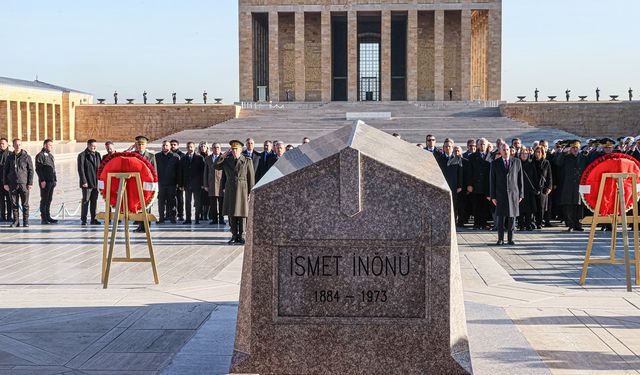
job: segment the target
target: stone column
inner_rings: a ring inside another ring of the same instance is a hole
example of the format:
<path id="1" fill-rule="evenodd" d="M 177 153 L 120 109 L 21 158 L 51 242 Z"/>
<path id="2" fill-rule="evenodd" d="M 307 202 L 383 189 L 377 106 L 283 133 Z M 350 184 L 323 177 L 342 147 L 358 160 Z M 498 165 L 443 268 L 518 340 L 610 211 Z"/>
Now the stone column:
<path id="1" fill-rule="evenodd" d="M 36 121 L 35 128 L 35 132 L 34 136 L 36 141 L 40 141 L 40 135 L 42 131 L 40 130 L 42 129 L 40 121 L 40 103 L 35 103 L 35 123 Z"/>
<path id="2" fill-rule="evenodd" d="M 471 100 L 471 9 L 463 9 L 461 12 L 461 67 L 461 87 L 460 100 Z"/>
<path id="3" fill-rule="evenodd" d="M 436 10 L 434 17 L 434 69 L 435 73 L 434 82 L 434 87 L 435 101 L 444 101 L 444 18 L 445 20 L 444 10 Z"/>
<path id="4" fill-rule="evenodd" d="M 407 70 L 406 74 L 407 90 L 407 101 L 417 101 L 418 97 L 418 17 L 418 12 L 416 9 L 408 10 L 407 29 Z"/>
<path id="5" fill-rule="evenodd" d="M 26 139 L 29 141 L 33 141 L 31 131 L 31 104 L 33 103 L 27 102 L 26 105 Z"/>
<path id="6" fill-rule="evenodd" d="M 488 24 L 487 67 L 488 95 L 488 100 L 501 100 L 501 56 L 502 34 L 502 16 L 501 9 L 489 9 Z"/>
<path id="7" fill-rule="evenodd" d="M 348 18 L 347 37 L 348 41 L 347 45 L 348 55 L 348 101 L 358 101 L 358 60 L 358 47 L 357 24 L 358 20 L 356 11 L 348 11 Z"/>
<path id="8" fill-rule="evenodd" d="M 380 44 L 381 52 L 381 99 L 384 101 L 391 101 L 391 10 L 383 10 L 381 16 L 381 46 Z"/>
<path id="9" fill-rule="evenodd" d="M 11 101 L 7 100 L 6 103 L 6 116 L 7 124 L 6 122 L 7 130 L 7 138 L 10 143 L 14 137 L 12 133 L 12 118 L 11 105 Z"/>
<path id="10" fill-rule="evenodd" d="M 331 27 L 331 11 L 322 11 L 321 16 L 321 59 L 322 69 L 321 73 L 322 79 L 322 102 L 330 102 L 332 98 L 332 50 Z"/>
<path id="11" fill-rule="evenodd" d="M 295 81 L 294 92 L 296 101 L 306 101 L 306 79 L 305 56 L 305 12 L 301 11 L 295 12 Z"/>
<path id="12" fill-rule="evenodd" d="M 40 133 L 41 137 L 43 140 L 49 138 L 49 131 L 48 126 L 49 128 L 48 121 L 48 104 L 46 103 L 42 103 L 42 116 L 43 122 Z"/>
<path id="13" fill-rule="evenodd" d="M 55 141 L 55 140 L 59 140 L 59 133 L 56 128 L 57 124 L 56 119 L 56 104 L 51 104 L 51 111 L 52 127 L 51 125 L 52 130 L 52 134 L 50 134 L 50 138 Z"/>
<path id="14" fill-rule="evenodd" d="M 22 139 L 23 138 L 22 123 L 22 110 L 21 105 L 23 104 L 19 101 L 17 101 L 16 104 L 16 110 L 17 128 L 17 133 L 16 131 L 15 137 Z"/>
<path id="15" fill-rule="evenodd" d="M 240 85 L 240 101 L 254 101 L 254 94 L 255 86 L 253 74 L 253 18 L 251 12 L 239 12 L 239 37 Z"/>
<path id="16" fill-rule="evenodd" d="M 279 27 L 278 23 L 279 21 L 278 12 L 273 11 L 268 14 L 269 24 L 269 86 L 268 90 L 269 94 L 269 100 L 276 102 L 280 100 L 279 95 L 280 88 L 279 81 L 280 76 L 279 61 Z"/>

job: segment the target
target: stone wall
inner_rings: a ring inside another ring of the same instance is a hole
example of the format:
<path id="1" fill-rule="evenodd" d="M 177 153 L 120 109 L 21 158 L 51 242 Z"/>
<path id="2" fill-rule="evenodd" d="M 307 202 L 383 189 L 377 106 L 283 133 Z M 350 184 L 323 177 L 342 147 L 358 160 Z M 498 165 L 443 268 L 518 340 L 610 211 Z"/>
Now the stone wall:
<path id="1" fill-rule="evenodd" d="M 75 128 L 76 140 L 80 142 L 93 138 L 102 141 L 110 140 L 118 142 L 132 141 L 138 135 L 144 135 L 152 140 L 156 140 L 186 129 L 197 129 L 206 128 L 237 117 L 241 108 L 233 105 L 214 105 L 187 104 L 177 105 L 170 104 L 162 105 L 124 105 L 81 105 L 76 107 Z"/>
<path id="2" fill-rule="evenodd" d="M 500 108 L 502 115 L 538 127 L 546 127 L 560 129 L 584 137 L 604 137 L 635 136 L 640 135 L 640 102 L 560 102 L 552 103 L 548 102 L 540 103 L 513 103 L 501 105 Z"/>

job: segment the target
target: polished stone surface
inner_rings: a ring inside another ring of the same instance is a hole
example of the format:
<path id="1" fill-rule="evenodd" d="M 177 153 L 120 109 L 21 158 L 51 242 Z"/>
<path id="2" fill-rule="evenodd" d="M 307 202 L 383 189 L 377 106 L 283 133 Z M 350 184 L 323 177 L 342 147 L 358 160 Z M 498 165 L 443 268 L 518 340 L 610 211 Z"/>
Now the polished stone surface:
<path id="1" fill-rule="evenodd" d="M 438 373 L 461 374 L 471 371 L 455 232 L 452 228 L 450 192 L 433 155 L 359 121 L 284 155 L 252 192 L 242 280 L 237 330 L 232 372 L 271 374 L 405 374 Z M 385 212 L 386 221 L 380 221 L 380 212 Z"/>

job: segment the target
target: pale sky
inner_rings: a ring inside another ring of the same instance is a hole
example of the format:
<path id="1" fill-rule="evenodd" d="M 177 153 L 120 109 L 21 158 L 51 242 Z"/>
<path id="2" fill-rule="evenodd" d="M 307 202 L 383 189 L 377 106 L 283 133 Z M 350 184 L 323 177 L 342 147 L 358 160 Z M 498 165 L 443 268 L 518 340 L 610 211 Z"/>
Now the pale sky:
<path id="1" fill-rule="evenodd" d="M 97 97 L 111 100 L 113 91 L 117 89 L 120 99 L 134 98 L 140 103 L 143 90 L 149 92 L 149 98 L 170 98 L 172 91 L 177 92 L 178 99 L 193 98 L 200 102 L 202 90 L 208 90 L 209 98 L 222 97 L 228 103 L 238 99 L 238 55 L 237 0 L 112 0 L 101 2 L 82 2 L 67 0 L 7 0 L 2 2 L 0 14 L 0 39 L 2 46 L 0 76 L 33 80 L 37 73 L 40 80 L 92 93 Z M 562 96 L 568 87 L 574 95 L 593 95 L 596 86 L 600 86 L 603 95 L 618 94 L 625 97 L 630 86 L 640 98 L 640 48 L 637 41 L 640 34 L 637 18 L 640 13 L 640 0 L 503 0 L 503 100 L 514 101 L 516 95 L 527 95 L 531 98 L 536 87 L 540 88 L 541 96 L 554 95 Z"/>

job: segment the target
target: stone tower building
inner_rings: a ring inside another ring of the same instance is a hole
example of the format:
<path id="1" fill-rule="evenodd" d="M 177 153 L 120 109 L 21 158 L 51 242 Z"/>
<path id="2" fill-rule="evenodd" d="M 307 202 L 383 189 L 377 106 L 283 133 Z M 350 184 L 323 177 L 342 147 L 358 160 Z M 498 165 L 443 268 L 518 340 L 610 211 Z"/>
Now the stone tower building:
<path id="1" fill-rule="evenodd" d="M 499 100 L 501 96 L 501 30 L 502 4 L 500 0 L 239 0 L 240 72 L 240 101 L 247 101 L 388 101 Z"/>

